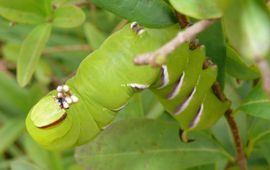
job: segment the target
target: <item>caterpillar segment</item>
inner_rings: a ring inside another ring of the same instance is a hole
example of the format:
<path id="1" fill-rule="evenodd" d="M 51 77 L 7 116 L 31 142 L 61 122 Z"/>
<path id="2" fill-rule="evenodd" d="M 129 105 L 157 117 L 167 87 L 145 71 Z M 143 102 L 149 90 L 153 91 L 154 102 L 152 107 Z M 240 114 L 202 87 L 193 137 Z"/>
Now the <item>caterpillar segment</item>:
<path id="1" fill-rule="evenodd" d="M 159 29 L 150 29 L 141 27 L 136 22 L 132 24 L 113 34 L 105 41 L 99 49 L 92 53 L 83 60 L 80 65 L 75 76 L 68 80 L 64 86 L 60 86 L 39 101 L 30 111 L 26 120 L 26 126 L 28 131 L 33 138 L 35 140 L 47 149 L 56 150 L 62 150 L 86 143 L 93 139 L 103 129 L 110 124 L 115 117 L 118 111 L 124 107 L 133 94 L 148 88 L 157 96 L 164 107 L 180 124 L 184 131 L 205 129 L 212 126 L 224 113 L 228 108 L 230 104 L 220 100 L 216 97 L 211 88 L 216 79 L 217 69 L 214 65 L 204 67 L 205 55 L 204 47 L 202 46 L 194 50 L 190 50 L 188 43 L 176 49 L 169 57 L 167 63 L 160 68 L 153 68 L 149 66 L 137 66 L 132 63 L 135 55 L 154 50 L 158 48 L 171 39 L 177 34 L 179 28 L 175 25 L 167 28 Z"/>

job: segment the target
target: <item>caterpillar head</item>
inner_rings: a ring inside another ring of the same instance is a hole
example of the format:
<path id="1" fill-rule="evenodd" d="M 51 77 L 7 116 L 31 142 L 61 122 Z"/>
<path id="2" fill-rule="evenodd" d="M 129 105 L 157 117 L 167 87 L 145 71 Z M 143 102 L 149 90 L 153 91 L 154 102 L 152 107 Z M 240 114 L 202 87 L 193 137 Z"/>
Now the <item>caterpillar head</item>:
<path id="1" fill-rule="evenodd" d="M 79 120 L 72 114 L 72 110 L 69 112 L 69 105 L 75 102 L 78 102 L 78 98 L 73 95 L 68 91 L 63 91 L 64 89 L 60 91 L 58 87 L 57 90 L 59 92 L 53 91 L 46 96 L 41 99 L 30 111 L 27 117 L 26 122 L 26 127 L 29 133 L 33 138 L 36 141 L 42 145 L 46 148 L 50 149 L 59 150 L 65 149 L 74 146 L 78 137 L 78 132 L 80 127 Z"/>

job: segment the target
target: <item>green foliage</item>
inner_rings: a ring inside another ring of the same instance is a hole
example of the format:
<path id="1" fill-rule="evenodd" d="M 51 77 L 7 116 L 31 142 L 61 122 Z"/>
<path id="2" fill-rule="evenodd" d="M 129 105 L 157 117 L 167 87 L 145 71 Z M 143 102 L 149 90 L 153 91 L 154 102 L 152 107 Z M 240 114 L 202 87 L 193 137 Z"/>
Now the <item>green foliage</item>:
<path id="1" fill-rule="evenodd" d="M 180 167 L 183 169 L 206 164 L 214 163 L 219 160 L 228 159 L 233 159 L 230 155 L 223 150 L 210 136 L 204 133 L 198 133 L 191 136 L 197 141 L 186 144 L 179 141 L 178 133 L 179 125 L 175 122 L 155 120 L 136 119 L 138 120 L 127 120 L 118 122 L 109 127 L 92 142 L 90 144 L 78 148 L 76 154 L 77 159 L 82 165 L 88 169 L 95 169 L 104 170 L 109 169 L 138 170 L 142 169 L 157 170 L 167 169 L 176 170 Z M 106 164 L 101 164 L 100 161 L 106 161 Z M 118 134 L 126 134 L 120 136 Z M 134 160 L 136 160 L 136 164 L 134 164 Z"/>
<path id="2" fill-rule="evenodd" d="M 61 6 L 55 10 L 53 19 L 52 24 L 57 27 L 64 28 L 69 28 L 76 27 L 82 24 L 85 18 L 85 16 L 83 12 L 80 8 L 73 6 Z"/>
<path id="3" fill-rule="evenodd" d="M 223 24 L 225 32 L 228 37 L 230 43 L 234 48 L 238 50 L 240 54 L 244 57 L 251 58 L 260 57 L 266 57 L 269 51 L 270 47 L 270 39 L 267 37 L 270 37 L 270 15 L 266 8 L 265 4 L 260 0 L 237 0 L 235 1 L 231 1 L 227 11 L 225 13 L 223 20 Z"/>
<path id="4" fill-rule="evenodd" d="M 12 21 L 14 22 L 30 24 L 39 24 L 47 21 L 48 17 L 52 14 L 51 3 L 52 0 L 42 0 L 38 2 L 39 1 L 25 0 L 23 1 L 19 0 L 15 0 L 11 1 L 1 0 L 0 3 L 0 15 L 7 19 Z"/>
<path id="5" fill-rule="evenodd" d="M 136 21 L 141 24 L 148 27 L 165 27 L 173 24 L 177 21 L 174 13 L 172 9 L 167 3 L 162 0 L 148 0 L 150 1 L 142 0 L 124 0 L 126 1 L 118 0 L 93 0 L 92 2 L 95 4 L 100 7 L 108 10 L 131 21 Z M 151 14 L 156 14 L 154 15 Z"/>
<path id="6" fill-rule="evenodd" d="M 26 38 L 23 43 L 20 50 L 19 56 L 17 62 L 17 78 L 18 82 L 21 86 L 25 86 L 30 81 L 31 77 L 36 69 L 41 54 L 47 42 L 51 32 L 51 24 L 44 24 L 37 26 Z"/>
<path id="7" fill-rule="evenodd" d="M 229 45 L 228 44 L 226 48 L 227 50 L 226 68 L 228 72 L 228 73 L 235 77 L 236 78 L 243 80 L 252 80 L 260 77 L 259 71 L 254 62 L 250 61 L 248 61 L 244 58 L 241 58 L 241 57 L 238 52 Z"/>
<path id="8" fill-rule="evenodd" d="M 269 99 L 262 89 L 260 84 L 253 89 L 252 90 L 244 100 L 243 104 L 238 107 L 237 110 L 240 110 L 245 112 L 253 116 L 262 118 L 266 119 L 270 119 L 269 111 L 270 107 L 270 104 Z"/>
<path id="9" fill-rule="evenodd" d="M 191 24 L 204 19 L 220 19 L 197 36 L 200 43 L 205 46 L 205 56 L 213 61 L 217 66 L 217 79 L 222 86 L 227 97 L 232 103 L 233 115 L 239 128 L 242 144 L 247 157 L 248 169 L 261 170 L 269 169 L 270 165 L 269 143 L 270 145 L 270 100 L 261 87 L 262 82 L 256 59 L 265 58 L 269 65 L 270 29 L 269 3 L 262 0 L 188 0 L 112 0 L 37 0 L 0 0 L 0 127 L 0 169 L 25 170 L 83 170 L 89 168 L 96 170 L 116 170 L 120 169 L 143 170 L 153 169 L 222 170 L 230 160 L 233 164 L 227 169 L 239 169 L 234 158 L 236 150 L 233 137 L 225 118 L 221 118 L 213 127 L 211 121 L 220 118 L 220 109 L 212 99 L 203 100 L 218 110 L 211 116 L 205 117 L 205 121 L 211 126 L 208 130 L 188 133 L 188 138 L 195 141 L 188 143 L 183 143 L 179 138 L 178 130 L 183 124 L 179 124 L 165 109 L 158 98 L 148 90 L 138 93 L 129 100 L 125 108 L 116 115 L 107 117 L 100 113 L 108 110 L 101 108 L 90 118 L 77 111 L 69 115 L 56 131 L 50 129 L 45 133 L 36 133 L 35 139 L 46 147 L 52 149 L 66 148 L 68 146 L 82 144 L 90 138 L 94 140 L 76 149 L 71 148 L 60 152 L 48 151 L 38 144 L 27 134 L 25 126 L 25 118 L 32 107 L 47 93 L 58 85 L 66 82 L 77 69 L 84 58 L 95 50 L 99 51 L 103 42 L 109 41 L 108 36 L 122 28 L 129 21 L 135 21 L 146 27 L 166 29 L 177 22 L 176 12 L 179 12 L 187 16 L 187 21 Z M 112 104 L 121 98 L 120 93 L 114 89 L 114 82 L 120 77 L 137 77 L 145 72 L 145 78 L 147 73 L 143 68 L 141 73 L 131 74 L 127 69 L 135 67 L 130 61 L 117 65 L 122 62 L 116 59 L 114 65 L 121 74 L 117 76 L 112 74 L 111 63 L 96 65 L 97 69 L 104 65 L 111 75 L 105 78 L 102 74 L 91 76 L 96 70 L 92 68 L 85 68 L 82 76 L 90 76 L 88 84 L 103 78 L 110 81 L 105 84 L 96 83 L 98 91 L 105 92 L 99 97 L 86 88 L 82 91 L 95 97 L 95 101 Z M 183 50 L 188 48 L 188 42 L 172 53 L 167 62 L 176 67 L 169 70 L 170 74 L 177 75 L 181 68 L 188 67 L 202 66 L 199 55 L 194 55 Z M 136 40 L 137 45 L 135 49 L 140 49 L 131 54 L 132 58 L 142 52 L 148 52 L 154 50 L 175 36 L 179 29 L 176 25 L 174 31 L 153 34 L 155 39 L 141 44 Z M 127 40 L 128 36 L 124 35 L 106 47 L 108 57 L 118 56 L 110 53 L 118 48 L 124 51 L 129 51 Z M 186 77 L 192 85 L 191 80 L 195 80 L 199 69 L 190 69 L 190 75 Z M 54 122 L 57 118 L 46 118 L 47 114 L 38 118 L 38 122 Z M 194 66 L 187 65 L 184 61 L 185 55 L 194 62 Z M 93 112 L 90 108 L 80 108 L 83 113 Z M 204 84 L 211 84 L 210 77 L 206 76 Z M 197 110 L 194 103 L 188 110 Z M 76 86 L 82 84 L 82 80 L 76 80 Z M 175 105 L 174 101 L 169 101 L 168 106 Z M 180 61 L 169 59 L 176 56 Z M 115 117 L 110 126 L 106 125 Z M 115 97 L 113 101 L 107 95 Z M 211 72 L 203 70 L 205 74 Z M 97 120 L 98 124 L 91 124 Z M 71 107 L 68 112 L 73 112 Z M 212 98 L 216 96 L 211 93 Z M 190 118 L 186 117 L 184 122 Z"/>
<path id="10" fill-rule="evenodd" d="M 199 0 L 201 1 L 195 0 L 191 0 L 187 1 L 183 0 L 170 0 L 170 3 L 173 5 L 176 10 L 183 14 L 199 19 L 205 19 L 218 18 L 222 16 L 222 11 L 219 6 L 221 2 L 222 0 L 214 0 L 216 1 L 208 0 Z"/>
<path id="11" fill-rule="evenodd" d="M 98 48 L 106 38 L 106 35 L 102 32 L 96 28 L 96 26 L 91 23 L 85 23 L 84 25 L 84 29 L 85 35 L 89 44 L 94 50 Z"/>

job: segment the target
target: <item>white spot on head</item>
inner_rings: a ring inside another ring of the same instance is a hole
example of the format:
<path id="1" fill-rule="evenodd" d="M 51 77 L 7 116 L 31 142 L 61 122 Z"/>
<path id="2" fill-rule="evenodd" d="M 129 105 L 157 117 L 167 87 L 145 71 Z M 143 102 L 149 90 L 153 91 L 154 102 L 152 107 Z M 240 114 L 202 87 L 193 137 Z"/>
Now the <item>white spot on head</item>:
<path id="1" fill-rule="evenodd" d="M 73 102 L 71 98 L 72 97 L 65 97 L 65 101 L 69 104 L 71 104 Z"/>
<path id="2" fill-rule="evenodd" d="M 69 104 L 67 102 L 63 102 L 63 105 L 64 109 L 68 109 L 69 108 Z"/>
<path id="3" fill-rule="evenodd" d="M 63 88 L 63 86 L 57 86 L 57 89 L 55 89 L 59 92 L 62 92 Z"/>
<path id="4" fill-rule="evenodd" d="M 159 86 L 158 89 L 162 89 L 163 88 L 169 84 L 169 75 L 167 65 L 162 65 L 161 72 L 162 70 L 161 82 L 162 80 L 161 84 L 160 88 Z"/>
<path id="5" fill-rule="evenodd" d="M 68 92 L 69 90 L 69 86 L 67 85 L 63 85 L 63 88 L 64 92 Z"/>
<path id="6" fill-rule="evenodd" d="M 60 98 L 64 97 L 63 93 L 57 93 L 57 97 Z"/>
<path id="7" fill-rule="evenodd" d="M 184 81 L 185 73 L 186 72 L 183 72 L 175 87 L 173 88 L 172 93 L 171 91 L 167 97 L 168 100 L 170 100 L 176 97 L 179 93 Z"/>
<path id="8" fill-rule="evenodd" d="M 73 96 L 72 94 L 71 99 L 74 103 L 77 103 L 79 101 L 78 96 L 77 98 L 74 94 Z"/>
<path id="9" fill-rule="evenodd" d="M 182 104 L 178 106 L 176 110 L 175 115 L 178 115 L 185 110 L 190 103 L 196 91 L 196 87 L 195 86 L 191 93 L 188 97 Z"/>

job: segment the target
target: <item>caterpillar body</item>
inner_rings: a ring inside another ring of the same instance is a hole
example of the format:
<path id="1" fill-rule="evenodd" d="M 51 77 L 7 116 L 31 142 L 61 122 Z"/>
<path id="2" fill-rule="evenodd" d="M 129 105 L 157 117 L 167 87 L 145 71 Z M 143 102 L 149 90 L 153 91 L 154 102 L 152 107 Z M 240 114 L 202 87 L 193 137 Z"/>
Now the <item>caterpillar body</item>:
<path id="1" fill-rule="evenodd" d="M 190 50 L 188 44 L 185 44 L 174 51 L 168 59 L 167 63 L 160 68 L 153 68 L 149 66 L 137 66 L 132 63 L 135 55 L 156 49 L 169 40 L 177 33 L 178 29 L 177 25 L 161 29 L 151 29 L 145 28 L 144 31 L 137 25 L 131 24 L 131 29 L 128 25 L 107 39 L 100 48 L 85 58 L 80 65 L 75 76 L 66 82 L 66 86 L 62 86 L 51 92 L 37 103 L 31 110 L 26 119 L 26 127 L 31 136 L 39 143 L 48 149 L 57 150 L 61 150 L 86 143 L 91 140 L 105 127 L 115 118 L 117 112 L 125 106 L 133 94 L 142 90 L 148 87 L 157 96 L 164 107 L 180 124 L 183 129 L 187 131 L 204 129 L 210 127 L 222 116 L 229 106 L 229 102 L 219 100 L 212 91 L 211 87 L 216 80 L 217 73 L 217 69 L 215 65 L 211 65 L 207 67 L 203 67 L 205 60 L 206 62 L 204 47 L 200 46 L 194 50 Z"/>

